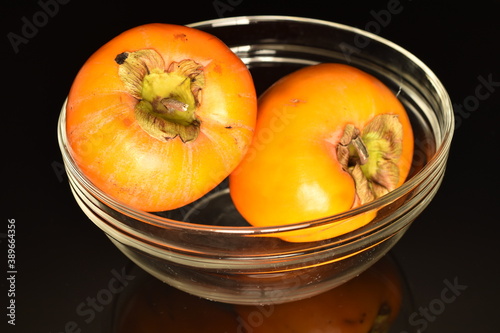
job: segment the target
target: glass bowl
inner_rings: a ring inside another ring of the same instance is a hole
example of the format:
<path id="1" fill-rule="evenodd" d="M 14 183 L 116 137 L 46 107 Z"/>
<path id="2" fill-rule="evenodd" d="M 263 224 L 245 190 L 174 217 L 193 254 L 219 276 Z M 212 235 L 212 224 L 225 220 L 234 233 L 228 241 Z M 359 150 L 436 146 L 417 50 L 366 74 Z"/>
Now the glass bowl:
<path id="1" fill-rule="evenodd" d="M 291 302 L 316 295 L 342 284 L 366 270 L 390 250 L 434 197 L 442 181 L 452 138 L 454 121 L 451 103 L 448 94 L 435 74 L 417 58 L 402 48 L 376 35 L 341 24 L 305 18 L 273 16 L 252 16 L 217 19 L 189 25 L 215 35 L 227 44 L 245 62 L 252 74 L 259 94 L 277 79 L 301 67 L 322 62 L 332 62 L 349 64 L 374 75 L 394 91 L 409 113 L 415 136 L 415 151 L 411 173 L 404 185 L 383 197 L 351 211 L 324 219 L 279 227 L 258 228 L 249 226 L 238 213 L 231 202 L 226 181 L 197 202 L 177 210 L 159 213 L 151 213 L 135 210 L 111 198 L 94 186 L 78 169 L 67 148 L 65 128 L 65 107 L 62 108 L 58 128 L 58 137 L 72 192 L 82 210 L 110 239 L 123 253 L 144 270 L 173 287 L 201 297 L 227 303 L 247 305 Z M 311 242 L 288 242 L 279 237 L 297 230 L 305 232 L 323 225 L 340 223 L 347 219 L 373 210 L 377 211 L 377 217 L 366 226 L 334 238 Z"/>

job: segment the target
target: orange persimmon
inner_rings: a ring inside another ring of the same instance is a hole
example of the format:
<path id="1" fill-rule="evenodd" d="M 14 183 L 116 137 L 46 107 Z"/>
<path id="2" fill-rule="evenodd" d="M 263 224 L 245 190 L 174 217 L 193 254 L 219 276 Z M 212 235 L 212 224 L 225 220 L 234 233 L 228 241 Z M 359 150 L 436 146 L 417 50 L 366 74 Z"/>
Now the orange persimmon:
<path id="1" fill-rule="evenodd" d="M 134 208 L 146 211 L 159 211 L 177 208 L 196 200 L 219 184 L 240 162 L 250 143 L 255 127 L 257 100 L 252 78 L 244 63 L 218 38 L 199 30 L 183 26 L 164 24 L 146 24 L 124 32 L 105 44 L 88 59 L 75 78 L 68 97 L 66 112 L 66 132 L 71 155 L 85 176 L 98 188 L 113 198 Z"/>
<path id="2" fill-rule="evenodd" d="M 391 90 L 375 77 L 349 65 L 325 63 L 302 68 L 280 79 L 261 95 L 258 104 L 258 116 L 254 138 L 246 156 L 230 177 L 230 194 L 237 209 L 248 222 L 256 227 L 278 226 L 321 219 L 348 211 L 383 195 L 403 184 L 410 170 L 413 153 L 413 131 L 404 107 Z M 312 229 L 306 234 L 300 230 L 290 232 L 282 239 L 299 242 L 325 239 L 354 230 L 370 222 L 376 214 L 374 210 L 358 216 Z"/>

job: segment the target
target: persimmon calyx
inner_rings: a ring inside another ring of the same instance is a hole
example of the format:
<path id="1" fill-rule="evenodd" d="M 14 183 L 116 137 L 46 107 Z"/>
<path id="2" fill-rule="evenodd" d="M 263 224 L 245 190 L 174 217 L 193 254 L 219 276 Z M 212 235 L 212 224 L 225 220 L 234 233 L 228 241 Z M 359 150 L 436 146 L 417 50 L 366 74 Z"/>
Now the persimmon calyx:
<path id="1" fill-rule="evenodd" d="M 374 117 L 364 128 L 362 132 L 352 124 L 347 124 L 337 147 L 337 157 L 344 170 L 351 175 L 355 183 L 356 189 L 356 193 L 362 204 L 369 202 L 388 193 L 397 187 L 399 180 L 399 170 L 398 163 L 401 156 L 402 150 L 403 129 L 397 115 L 389 114 L 382 114 Z"/>
<path id="2" fill-rule="evenodd" d="M 191 59 L 187 59 L 171 63 L 167 68 L 163 59 L 159 53 L 152 49 L 144 49 L 133 52 L 123 52 L 114 59 L 119 66 L 118 74 L 125 87 L 126 91 L 138 101 L 135 107 L 135 117 L 141 127 L 151 136 L 162 141 L 167 141 L 178 137 L 185 143 L 196 139 L 199 132 L 200 122 L 196 115 L 196 111 L 201 101 L 201 92 L 205 83 L 204 78 L 203 67 Z"/>
<path id="3" fill-rule="evenodd" d="M 388 332 L 390 327 L 391 322 L 390 321 L 391 315 L 393 311 L 388 303 L 384 302 L 380 307 L 378 312 L 373 322 L 371 329 L 368 333 L 379 333 Z"/>

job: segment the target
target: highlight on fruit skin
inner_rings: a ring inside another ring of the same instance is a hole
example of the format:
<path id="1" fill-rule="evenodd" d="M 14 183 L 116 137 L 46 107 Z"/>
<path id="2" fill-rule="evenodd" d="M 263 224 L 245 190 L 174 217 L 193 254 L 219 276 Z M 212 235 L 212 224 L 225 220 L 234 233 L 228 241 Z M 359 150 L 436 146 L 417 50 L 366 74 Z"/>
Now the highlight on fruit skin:
<path id="1" fill-rule="evenodd" d="M 340 64 L 324 63 L 302 68 L 280 79 L 259 97 L 259 109 L 255 135 L 247 154 L 230 177 L 230 189 L 231 197 L 237 209 L 250 224 L 257 227 L 275 227 L 323 219 L 349 211 L 384 195 L 403 184 L 411 167 L 413 152 L 413 132 L 406 110 L 392 91 L 376 78 L 352 66 Z M 347 233 L 365 225 L 375 218 L 377 211 L 372 210 L 353 216 L 347 216 L 341 220 L 311 228 L 280 233 L 278 237 L 290 242 L 305 242 L 326 239 Z"/>
<path id="2" fill-rule="evenodd" d="M 188 27 L 168 24 L 146 24 L 124 32 L 101 47 L 86 61 L 75 78 L 68 96 L 66 111 L 66 131 L 69 151 L 79 169 L 98 189 L 115 200 L 132 208 L 151 212 L 169 210 L 181 207 L 201 197 L 219 184 L 237 166 L 248 148 L 253 135 L 256 118 L 257 98 L 250 72 L 238 57 L 221 41 L 208 33 Z"/>

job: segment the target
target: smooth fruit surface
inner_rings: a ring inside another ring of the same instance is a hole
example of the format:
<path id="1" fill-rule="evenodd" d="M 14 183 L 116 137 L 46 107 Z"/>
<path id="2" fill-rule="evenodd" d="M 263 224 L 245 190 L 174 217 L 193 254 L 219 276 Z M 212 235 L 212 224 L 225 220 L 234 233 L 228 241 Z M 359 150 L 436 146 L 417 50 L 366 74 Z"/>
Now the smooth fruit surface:
<path id="1" fill-rule="evenodd" d="M 257 104 L 254 85 L 248 69 L 226 45 L 214 36 L 188 27 L 165 24 L 147 24 L 129 30 L 112 39 L 91 56 L 78 73 L 69 93 L 66 112 L 66 127 L 70 153 L 78 166 L 94 185 L 113 198 L 134 208 L 146 211 L 159 211 L 178 208 L 199 198 L 220 183 L 238 164 L 249 146 L 254 130 Z"/>
<path id="2" fill-rule="evenodd" d="M 350 210 L 385 194 L 403 184 L 410 169 L 413 152 L 413 134 L 409 119 L 403 106 L 391 90 L 376 78 L 352 66 L 328 63 L 305 67 L 282 78 L 269 88 L 259 99 L 259 110 L 255 134 L 251 146 L 242 162 L 230 177 L 230 193 L 236 207 L 246 220 L 254 226 L 263 227 L 284 225 L 324 218 Z M 306 234 L 301 231 L 291 232 L 286 240 L 301 242 L 329 238 L 355 229 L 371 221 L 377 212 L 369 212 L 341 222 L 312 229 Z"/>

